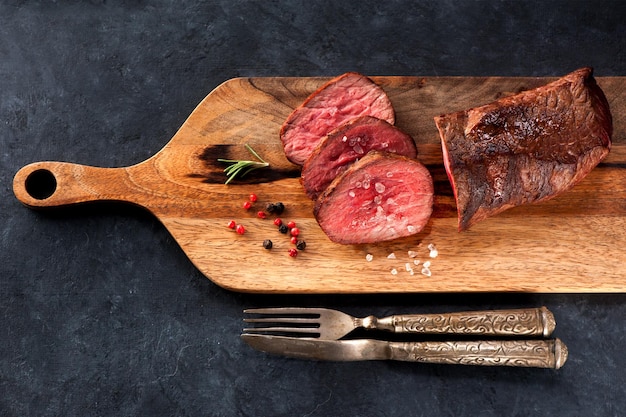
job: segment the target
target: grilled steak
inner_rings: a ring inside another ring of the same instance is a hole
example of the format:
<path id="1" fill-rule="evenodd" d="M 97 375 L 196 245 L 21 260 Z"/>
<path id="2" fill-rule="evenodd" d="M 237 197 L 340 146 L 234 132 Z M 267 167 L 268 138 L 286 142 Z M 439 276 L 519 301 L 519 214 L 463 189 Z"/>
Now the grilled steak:
<path id="1" fill-rule="evenodd" d="M 368 115 L 385 120 L 392 124 L 395 122 L 394 110 L 385 92 L 369 78 L 357 73 L 346 73 L 331 80 L 308 97 L 303 104 L 294 110 L 281 127 L 280 136 L 287 158 L 295 164 L 302 166 L 322 138 L 330 131 L 351 119 L 364 115 Z"/>
<path id="2" fill-rule="evenodd" d="M 453 188 L 457 206 L 459 231 L 467 229 L 477 222 L 515 206 L 547 200 L 569 189 L 583 178 L 610 152 L 612 129 L 612 119 L 607 100 L 593 77 L 591 68 L 582 68 L 544 86 L 502 99 L 480 107 L 435 117 L 435 121 L 440 134 L 446 171 Z"/>
<path id="3" fill-rule="evenodd" d="M 360 244 L 386 241 L 415 234 L 421 231 L 428 221 L 432 212 L 434 190 L 432 178 L 426 167 L 416 160 L 393 154 L 372 151 L 354 164 L 334 180 L 316 202 L 314 213 L 319 224 L 331 241 L 343 244 Z"/>
<path id="4" fill-rule="evenodd" d="M 383 120 L 369 116 L 363 116 L 347 122 L 324 137 L 304 164 L 301 175 L 301 181 L 309 197 L 315 199 L 325 190 L 335 177 L 346 170 L 353 162 L 362 157 L 372 150 L 394 153 L 411 158 L 415 158 L 417 154 L 415 143 L 411 137 L 396 127 Z"/>

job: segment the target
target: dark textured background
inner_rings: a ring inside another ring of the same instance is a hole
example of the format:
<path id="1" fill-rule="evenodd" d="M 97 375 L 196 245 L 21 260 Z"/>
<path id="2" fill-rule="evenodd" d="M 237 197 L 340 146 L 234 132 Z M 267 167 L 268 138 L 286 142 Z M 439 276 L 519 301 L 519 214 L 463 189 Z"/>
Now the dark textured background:
<path id="1" fill-rule="evenodd" d="M 123 205 L 99 204 L 42 212 L 25 209 L 12 195 L 12 177 L 21 166 L 40 160 L 60 160 L 100 166 L 124 166 L 143 161 L 163 147 L 203 97 L 223 81 L 238 76 L 333 76 L 352 69 L 370 75 L 450 75 L 557 76 L 590 64 L 599 76 L 626 76 L 626 8 L 622 2 L 462 1 L 256 2 L 234 1 L 6 1 L 0 3 L 0 366 L 0 415 L 5 416 L 340 416 L 626 416 L 625 373 L 626 294 L 478 294 L 330 296 L 277 296 L 237 294 L 221 289 L 198 273 L 157 219 L 139 209 Z M 459 367 L 385 362 L 363 363 L 317 363 L 268 356 L 246 347 L 239 339 L 243 307 L 284 304 L 323 305 L 362 315 L 547 305 L 557 315 L 556 333 L 570 348 L 569 362 L 560 370 Z"/>

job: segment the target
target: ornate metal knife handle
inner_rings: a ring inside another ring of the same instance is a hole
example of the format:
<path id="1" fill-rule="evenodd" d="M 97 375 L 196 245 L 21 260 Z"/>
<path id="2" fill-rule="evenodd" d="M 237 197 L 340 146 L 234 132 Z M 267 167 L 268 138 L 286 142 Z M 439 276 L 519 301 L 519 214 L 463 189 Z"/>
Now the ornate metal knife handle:
<path id="1" fill-rule="evenodd" d="M 549 336 L 555 328 L 556 324 L 553 314 L 545 307 L 539 308 L 446 313 L 440 314 L 396 315 L 378 319 L 370 317 L 363 319 L 363 326 L 372 329 L 390 330 L 399 333 L 442 334 L 517 336 Z"/>
<path id="2" fill-rule="evenodd" d="M 568 354 L 566 346 L 558 339 L 552 340 L 465 341 L 443 342 L 389 342 L 392 360 L 426 363 L 496 366 L 531 367 L 560 369 L 566 361 Z"/>

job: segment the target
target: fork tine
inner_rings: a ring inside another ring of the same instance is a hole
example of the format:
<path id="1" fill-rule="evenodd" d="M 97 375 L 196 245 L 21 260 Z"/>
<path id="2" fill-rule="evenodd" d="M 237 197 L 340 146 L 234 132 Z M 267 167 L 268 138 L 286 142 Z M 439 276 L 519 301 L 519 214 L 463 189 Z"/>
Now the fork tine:
<path id="1" fill-rule="evenodd" d="M 276 308 L 266 308 L 246 309 L 242 312 L 249 314 L 283 314 L 306 315 L 319 315 L 327 309 L 321 308 L 310 308 L 288 307 L 280 307 Z"/>
<path id="2" fill-rule="evenodd" d="M 319 318 L 310 318 L 288 317 L 264 317 L 262 318 L 244 318 L 244 322 L 253 323 L 284 323 L 307 324 L 312 324 L 319 323 Z"/>
<path id="3" fill-rule="evenodd" d="M 245 333 L 297 333 L 318 334 L 320 330 L 316 327 L 258 327 L 254 328 L 244 328 L 243 331 Z"/>

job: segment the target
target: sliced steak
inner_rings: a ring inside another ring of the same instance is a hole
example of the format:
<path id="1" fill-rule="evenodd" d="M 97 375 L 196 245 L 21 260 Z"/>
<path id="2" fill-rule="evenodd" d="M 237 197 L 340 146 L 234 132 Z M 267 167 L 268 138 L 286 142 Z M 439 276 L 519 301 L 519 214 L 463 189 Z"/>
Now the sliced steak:
<path id="1" fill-rule="evenodd" d="M 435 121 L 441 138 L 445 167 L 456 198 L 459 231 L 467 229 L 477 222 L 515 206 L 547 200 L 569 189 L 587 175 L 609 152 L 611 144 L 612 120 L 607 100 L 593 77 L 591 68 L 582 68 L 544 86 L 502 99 L 480 107 L 435 117 Z"/>
<path id="2" fill-rule="evenodd" d="M 433 181 L 427 168 L 416 160 L 393 154 L 375 152 L 371 152 L 336 178 L 316 202 L 314 213 L 319 224 L 331 241 L 343 244 L 357 244 L 382 242 L 416 234 L 422 230 L 431 216 L 434 196 Z"/>
<path id="3" fill-rule="evenodd" d="M 383 89 L 367 77 L 360 74 L 351 72 L 344 74 L 329 81 L 312 94 L 297 108 L 290 115 L 281 127 L 280 136 L 287 158 L 296 165 L 303 165 L 322 138 L 329 132 L 351 119 L 364 115 L 368 115 L 385 120 L 392 124 L 395 122 L 395 114 L 391 103 Z"/>
<path id="4" fill-rule="evenodd" d="M 322 139 L 302 168 L 301 181 L 308 196 L 314 200 L 328 187 L 335 177 L 342 173 L 353 163 L 373 150 L 398 154 L 414 159 L 418 153 L 413 138 L 386 121 L 369 116 L 362 116 L 346 123 L 331 132 Z"/>

